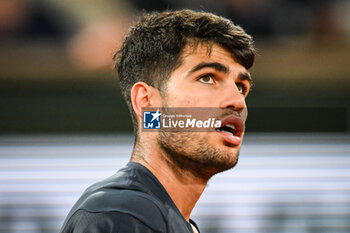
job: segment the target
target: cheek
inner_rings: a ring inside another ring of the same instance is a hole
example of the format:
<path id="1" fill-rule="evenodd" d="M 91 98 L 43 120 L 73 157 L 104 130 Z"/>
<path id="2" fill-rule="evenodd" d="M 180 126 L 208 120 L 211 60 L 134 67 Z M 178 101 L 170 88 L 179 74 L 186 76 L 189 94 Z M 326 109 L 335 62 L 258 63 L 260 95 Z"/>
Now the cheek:
<path id="1" fill-rule="evenodd" d="M 174 93 L 170 94 L 167 95 L 167 104 L 168 106 L 177 107 L 197 107 L 201 106 L 201 102 L 203 102 L 200 97 L 196 95 L 192 95 L 179 92 L 178 93 Z"/>
<path id="2" fill-rule="evenodd" d="M 167 99 L 167 103 L 169 106 L 178 107 L 198 107 L 205 106 L 208 101 L 207 94 L 208 93 L 203 93 L 199 92 L 199 90 L 195 88 L 190 85 L 184 85 L 182 86 L 178 84 L 176 85 L 172 85 L 172 87 L 168 89 L 166 95 Z"/>

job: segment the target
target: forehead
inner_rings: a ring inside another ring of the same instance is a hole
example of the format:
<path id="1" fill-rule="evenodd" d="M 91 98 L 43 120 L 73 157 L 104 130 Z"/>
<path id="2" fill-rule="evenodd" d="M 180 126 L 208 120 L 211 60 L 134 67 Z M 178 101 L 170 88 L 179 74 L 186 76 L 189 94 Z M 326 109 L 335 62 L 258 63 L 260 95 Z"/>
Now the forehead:
<path id="1" fill-rule="evenodd" d="M 229 72 L 235 72 L 239 73 L 242 72 L 246 73 L 247 71 L 244 66 L 238 63 L 230 52 L 224 48 L 216 44 L 200 43 L 195 45 L 191 44 L 187 45 L 184 49 L 182 53 L 181 59 L 181 63 L 178 68 L 183 71 L 186 69 L 190 69 L 197 65 L 201 62 L 217 62 L 229 68 Z"/>

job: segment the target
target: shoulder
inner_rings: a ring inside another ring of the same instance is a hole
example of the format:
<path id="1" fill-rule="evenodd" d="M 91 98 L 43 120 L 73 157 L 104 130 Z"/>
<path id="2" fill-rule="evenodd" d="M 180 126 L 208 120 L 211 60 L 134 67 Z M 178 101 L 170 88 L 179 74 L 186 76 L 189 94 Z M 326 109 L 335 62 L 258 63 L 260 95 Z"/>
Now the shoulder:
<path id="1" fill-rule="evenodd" d="M 84 210 L 79 210 L 72 216 L 71 223 L 66 225 L 62 230 L 61 233 L 102 233 L 106 232 L 115 233 L 128 233 L 132 232 L 137 233 L 162 233 L 166 232 L 166 228 L 160 228 L 155 224 L 149 225 L 131 215 L 115 211 L 95 213 Z"/>
<path id="2" fill-rule="evenodd" d="M 81 207 L 83 209 L 94 212 L 101 212 L 116 211 L 126 213 L 138 217 L 139 215 L 143 216 L 146 215 L 155 218 L 160 219 L 164 218 L 165 213 L 166 209 L 160 202 L 157 198 L 151 195 L 140 191 L 134 190 L 112 190 L 106 189 L 94 193 L 84 200 Z"/>
<path id="3" fill-rule="evenodd" d="M 149 232 L 166 232 L 167 225 L 165 219 L 166 209 L 156 198 L 146 193 L 134 190 L 118 190 L 105 188 L 107 189 L 101 189 L 83 196 L 74 207 L 66 225 L 74 226 L 74 228 L 83 228 L 89 225 L 89 229 L 97 229 L 90 232 L 105 232 L 105 230 L 101 231 L 97 231 L 98 228 L 107 229 L 111 232 L 118 232 L 122 233 L 126 231 L 113 231 L 113 229 L 118 229 L 122 228 L 127 229 L 131 232 L 138 232 L 133 227 L 140 228 L 144 227 L 143 231 L 147 232 L 146 229 L 153 229 Z M 80 231 L 72 231 L 76 233 Z"/>

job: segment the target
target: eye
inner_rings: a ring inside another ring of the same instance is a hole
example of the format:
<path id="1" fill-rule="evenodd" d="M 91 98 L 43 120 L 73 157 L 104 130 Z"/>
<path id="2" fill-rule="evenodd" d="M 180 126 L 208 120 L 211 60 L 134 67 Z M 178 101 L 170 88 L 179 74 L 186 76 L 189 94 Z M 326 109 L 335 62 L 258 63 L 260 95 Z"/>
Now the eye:
<path id="1" fill-rule="evenodd" d="M 208 84 L 214 84 L 214 79 L 212 74 L 206 74 L 202 76 L 198 79 L 201 83 Z"/>
<path id="2" fill-rule="evenodd" d="M 242 83 L 238 83 L 236 84 L 238 89 L 240 93 L 240 94 L 245 95 L 247 91 L 247 87 Z"/>

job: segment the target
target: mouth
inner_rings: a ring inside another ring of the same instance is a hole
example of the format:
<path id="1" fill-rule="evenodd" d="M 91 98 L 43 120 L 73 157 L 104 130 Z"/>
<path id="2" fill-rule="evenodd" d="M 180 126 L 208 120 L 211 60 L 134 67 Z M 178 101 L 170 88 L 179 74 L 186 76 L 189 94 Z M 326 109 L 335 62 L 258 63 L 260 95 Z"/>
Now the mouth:
<path id="1" fill-rule="evenodd" d="M 228 125 L 225 125 L 221 127 L 216 129 L 218 132 L 222 132 L 231 134 L 235 136 L 236 136 L 237 129 L 236 129 L 235 125 L 230 124 L 226 124 Z"/>
<path id="2" fill-rule="evenodd" d="M 217 128 L 216 129 L 217 132 L 221 134 L 224 138 L 226 142 L 236 145 L 240 145 L 242 138 L 244 130 L 244 125 L 243 121 L 239 118 L 232 115 L 231 116 L 224 118 L 221 123 L 221 127 Z"/>

